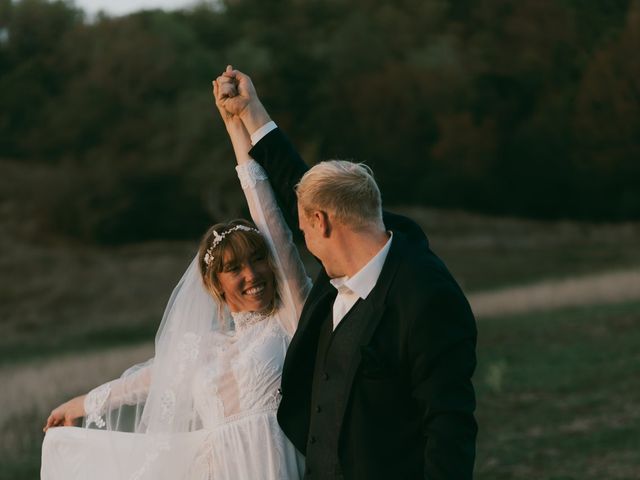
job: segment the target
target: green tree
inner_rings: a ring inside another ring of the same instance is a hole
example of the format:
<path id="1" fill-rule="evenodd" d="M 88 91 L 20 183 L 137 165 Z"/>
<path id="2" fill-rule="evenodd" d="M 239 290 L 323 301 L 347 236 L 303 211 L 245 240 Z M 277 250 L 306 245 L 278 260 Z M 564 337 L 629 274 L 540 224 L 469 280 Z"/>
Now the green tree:
<path id="1" fill-rule="evenodd" d="M 640 156 L 640 59 L 637 54 L 637 46 L 640 42 L 640 3 L 636 0 L 631 5 L 625 29 L 614 39 L 595 52 L 580 85 L 573 121 L 575 130 L 576 143 L 573 158 L 580 181 L 580 197 L 584 202 L 582 214 L 594 213 L 600 216 L 613 216 L 621 219 L 640 214 L 640 166 L 637 161 Z"/>

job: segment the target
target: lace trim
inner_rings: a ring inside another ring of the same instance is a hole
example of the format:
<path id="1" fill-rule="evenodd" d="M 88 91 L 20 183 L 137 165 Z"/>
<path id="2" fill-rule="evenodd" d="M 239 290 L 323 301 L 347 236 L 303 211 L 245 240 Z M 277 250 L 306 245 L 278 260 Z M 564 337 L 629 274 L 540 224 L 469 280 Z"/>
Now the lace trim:
<path id="1" fill-rule="evenodd" d="M 235 327 L 236 331 L 240 332 L 245 331 L 254 325 L 266 319 L 270 316 L 268 313 L 258 312 L 251 312 L 246 311 L 242 312 L 231 312 Z"/>
<path id="2" fill-rule="evenodd" d="M 177 372 L 177 377 L 173 379 L 173 384 L 179 384 L 183 379 L 188 363 L 192 363 L 197 359 L 200 352 L 200 346 L 201 336 L 192 332 L 186 332 L 177 346 L 178 357 L 180 361 Z"/>
<path id="3" fill-rule="evenodd" d="M 186 332 L 177 346 L 179 363 L 176 368 L 176 370 L 169 388 L 165 389 L 160 397 L 160 420 L 167 425 L 173 421 L 175 416 L 176 402 L 176 389 L 183 380 L 186 372 L 198 357 L 200 350 L 200 346 L 201 336 L 191 332 Z"/>
<path id="4" fill-rule="evenodd" d="M 258 180 L 267 180 L 268 178 L 266 173 L 262 167 L 254 160 L 249 160 L 249 161 L 236 167 L 237 174 L 241 184 L 242 189 L 254 188 Z"/>
<path id="5" fill-rule="evenodd" d="M 90 391 L 85 398 L 84 405 L 87 428 L 93 423 L 99 428 L 103 428 L 107 425 L 103 417 L 105 404 L 111 392 L 110 384 L 105 384 Z"/>
<path id="6" fill-rule="evenodd" d="M 176 400 L 174 391 L 170 389 L 166 389 L 162 394 L 160 398 L 160 418 L 162 422 L 166 424 L 170 424 L 173 420 L 175 416 L 175 408 Z"/>
<path id="7" fill-rule="evenodd" d="M 175 419 L 176 407 L 176 391 L 180 384 L 184 379 L 185 373 L 192 368 L 200 353 L 200 348 L 201 336 L 193 332 L 185 332 L 177 346 L 177 352 L 179 361 L 174 374 L 171 378 L 171 382 L 168 388 L 163 391 L 159 398 L 160 404 L 160 421 L 167 429 Z M 158 435 L 153 441 L 153 445 L 146 455 L 142 464 L 139 469 L 130 476 L 130 480 L 141 480 L 147 473 L 150 467 L 160 456 L 162 452 L 170 450 L 169 435 Z"/>

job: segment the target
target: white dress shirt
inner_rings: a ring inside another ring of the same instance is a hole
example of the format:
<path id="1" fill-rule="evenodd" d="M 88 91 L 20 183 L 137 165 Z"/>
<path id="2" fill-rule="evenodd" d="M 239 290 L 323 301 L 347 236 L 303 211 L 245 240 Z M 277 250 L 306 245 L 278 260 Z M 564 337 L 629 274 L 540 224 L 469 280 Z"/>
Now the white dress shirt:
<path id="1" fill-rule="evenodd" d="M 393 234 L 390 232 L 390 238 L 380 250 L 364 267 L 351 277 L 339 277 L 330 280 L 330 283 L 339 291 L 333 305 L 333 329 L 335 330 L 340 322 L 359 299 L 366 299 L 375 286 L 379 278 L 382 269 L 390 248 Z"/>
<path id="2" fill-rule="evenodd" d="M 254 132 L 250 136 L 252 145 L 254 146 L 265 136 L 273 130 L 277 128 L 275 121 L 270 121 L 259 128 Z"/>

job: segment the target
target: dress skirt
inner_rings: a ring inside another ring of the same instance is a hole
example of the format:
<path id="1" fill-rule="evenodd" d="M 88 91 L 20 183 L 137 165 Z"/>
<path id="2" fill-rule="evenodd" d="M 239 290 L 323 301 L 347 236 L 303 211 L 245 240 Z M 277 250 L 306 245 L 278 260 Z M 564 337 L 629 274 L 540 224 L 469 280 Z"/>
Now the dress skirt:
<path id="1" fill-rule="evenodd" d="M 146 479 L 163 480 L 296 480 L 302 478 L 304 470 L 304 459 L 282 432 L 277 422 L 275 409 L 244 413 L 228 419 L 215 427 L 182 434 L 158 435 L 129 433 L 72 427 L 59 427 L 48 429 L 43 442 L 41 480 L 142 480 Z"/>

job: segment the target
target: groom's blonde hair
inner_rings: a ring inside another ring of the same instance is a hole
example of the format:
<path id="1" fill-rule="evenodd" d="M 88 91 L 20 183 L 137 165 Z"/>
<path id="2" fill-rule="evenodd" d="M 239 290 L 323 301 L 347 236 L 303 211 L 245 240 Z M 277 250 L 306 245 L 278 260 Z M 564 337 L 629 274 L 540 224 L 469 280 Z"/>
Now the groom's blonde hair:
<path id="1" fill-rule="evenodd" d="M 374 178 L 372 170 L 364 164 L 340 160 L 330 160 L 319 163 L 306 172 L 296 187 L 299 208 L 302 208 L 307 215 L 314 210 L 323 210 L 333 213 L 337 221 L 355 229 L 370 226 L 384 227 L 382 220 L 381 194 Z"/>

